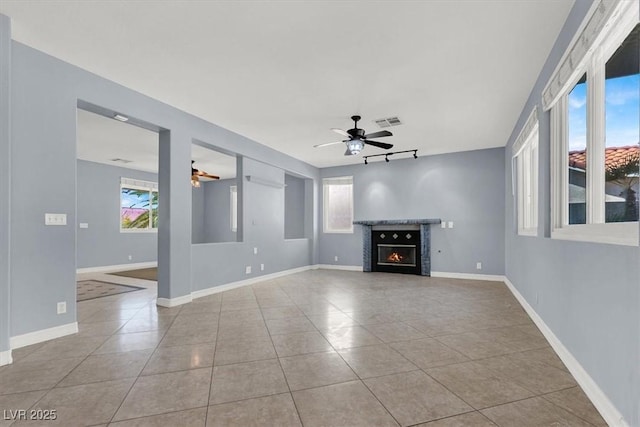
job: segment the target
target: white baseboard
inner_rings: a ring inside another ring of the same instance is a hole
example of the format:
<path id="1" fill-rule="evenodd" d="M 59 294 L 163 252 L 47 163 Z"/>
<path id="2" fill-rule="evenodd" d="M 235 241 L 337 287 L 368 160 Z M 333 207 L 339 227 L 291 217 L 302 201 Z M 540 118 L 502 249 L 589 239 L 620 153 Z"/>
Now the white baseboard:
<path id="1" fill-rule="evenodd" d="M 12 359 L 12 355 L 11 350 L 7 350 L 7 351 L 0 352 L 0 366 L 11 364 L 13 360 Z"/>
<path id="2" fill-rule="evenodd" d="M 174 298 L 164 298 L 158 297 L 156 303 L 158 306 L 170 308 L 192 302 L 192 294 L 188 295 L 182 296 Z"/>
<path id="3" fill-rule="evenodd" d="M 470 280 L 491 281 L 495 281 L 502 282 L 505 280 L 505 276 L 501 275 L 477 274 L 463 273 L 445 272 L 431 271 L 431 277 L 443 278 L 462 279 Z"/>
<path id="4" fill-rule="evenodd" d="M 607 423 L 609 426 L 628 427 L 627 423 L 622 415 L 604 393 L 593 379 L 569 351 L 555 335 L 533 308 L 529 304 L 510 281 L 508 278 L 504 277 L 504 282 L 540 330 L 556 353 L 574 377 L 578 383 Z"/>
<path id="5" fill-rule="evenodd" d="M 192 292 L 191 295 L 193 299 L 199 298 L 249 285 L 297 273 L 314 269 L 314 266 L 311 265 L 305 266 L 281 271 L 234 282 L 212 287 L 205 289 Z"/>
<path id="6" fill-rule="evenodd" d="M 148 268 L 157 267 L 157 260 L 152 262 L 146 262 L 125 264 L 104 266 L 93 267 L 83 268 L 78 268 L 76 271 L 77 274 L 92 273 L 104 273 L 121 271 L 128 270 Z"/>
<path id="7" fill-rule="evenodd" d="M 78 326 L 77 322 L 67 324 L 41 330 L 21 335 L 10 337 L 10 345 L 11 349 L 15 349 L 61 337 L 68 335 L 74 334 L 78 332 Z"/>
<path id="8" fill-rule="evenodd" d="M 356 266 L 342 265 L 322 264 L 318 264 L 313 267 L 316 269 L 328 269 L 332 270 L 351 271 L 355 271 L 362 272 L 363 270 L 363 266 Z"/>

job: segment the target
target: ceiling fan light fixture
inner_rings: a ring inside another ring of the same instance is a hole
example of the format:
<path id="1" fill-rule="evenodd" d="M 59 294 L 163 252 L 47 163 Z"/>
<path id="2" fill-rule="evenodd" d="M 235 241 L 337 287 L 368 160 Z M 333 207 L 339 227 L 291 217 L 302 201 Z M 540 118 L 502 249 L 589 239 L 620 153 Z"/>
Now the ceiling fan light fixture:
<path id="1" fill-rule="evenodd" d="M 191 180 L 191 184 L 193 188 L 200 188 L 200 184 L 199 177 L 196 175 L 192 175 Z"/>
<path id="2" fill-rule="evenodd" d="M 363 149 L 364 145 L 363 141 L 360 139 L 353 139 L 347 142 L 347 146 L 349 151 L 352 155 L 357 155 Z"/>

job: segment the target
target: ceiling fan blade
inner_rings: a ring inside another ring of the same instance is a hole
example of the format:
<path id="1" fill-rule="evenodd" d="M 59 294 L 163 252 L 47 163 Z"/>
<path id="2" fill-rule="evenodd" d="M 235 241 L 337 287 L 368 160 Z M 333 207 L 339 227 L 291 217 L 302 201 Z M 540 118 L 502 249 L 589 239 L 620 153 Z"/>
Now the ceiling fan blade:
<path id="1" fill-rule="evenodd" d="M 201 172 L 197 175 L 211 179 L 217 180 L 221 178 L 220 177 L 215 175 L 208 174 L 208 173 Z"/>
<path id="2" fill-rule="evenodd" d="M 347 132 L 341 129 L 335 128 L 331 128 L 331 130 L 341 135 L 348 137 L 350 136 Z"/>
<path id="3" fill-rule="evenodd" d="M 334 142 L 326 143 L 314 145 L 313 147 L 316 148 L 332 145 L 346 142 L 344 141 L 336 141 Z"/>
<path id="4" fill-rule="evenodd" d="M 393 144 L 390 144 L 376 141 L 368 140 L 365 139 L 364 142 L 366 144 L 374 146 L 385 149 L 391 149 L 393 146 Z"/>
<path id="5" fill-rule="evenodd" d="M 390 132 L 385 130 L 381 131 L 380 131 L 365 135 L 364 138 L 366 139 L 371 138 L 375 138 L 392 136 L 394 135 Z"/>

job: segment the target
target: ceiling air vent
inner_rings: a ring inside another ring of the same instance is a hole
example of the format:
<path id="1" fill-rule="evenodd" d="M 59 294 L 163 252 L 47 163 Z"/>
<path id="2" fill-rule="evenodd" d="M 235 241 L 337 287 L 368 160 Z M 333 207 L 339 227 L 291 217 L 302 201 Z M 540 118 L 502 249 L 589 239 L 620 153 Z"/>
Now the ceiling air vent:
<path id="1" fill-rule="evenodd" d="M 395 117 L 391 117 L 374 120 L 374 121 L 379 127 L 384 128 L 390 127 L 393 126 L 401 125 L 402 123 L 398 117 L 394 116 Z"/>
<path id="2" fill-rule="evenodd" d="M 114 158 L 112 159 L 108 159 L 113 162 L 128 164 L 126 163 L 133 163 L 131 162 L 133 161 L 119 158 Z"/>

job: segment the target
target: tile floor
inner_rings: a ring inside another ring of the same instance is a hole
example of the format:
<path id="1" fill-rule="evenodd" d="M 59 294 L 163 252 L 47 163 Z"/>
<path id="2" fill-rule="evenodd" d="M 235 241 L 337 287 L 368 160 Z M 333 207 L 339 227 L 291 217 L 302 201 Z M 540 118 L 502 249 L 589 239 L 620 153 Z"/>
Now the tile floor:
<path id="1" fill-rule="evenodd" d="M 15 363 L 0 368 L 0 408 L 7 419 L 11 409 L 56 410 L 56 421 L 40 421 L 39 425 L 186 426 L 446 426 L 599 426 L 606 425 L 540 333 L 503 284 L 388 274 L 320 270 L 301 273 L 194 300 L 191 304 L 169 309 L 156 306 L 154 282 L 108 276 L 110 282 L 145 286 L 145 290 L 78 303 L 79 334 L 15 350 Z M 0 419 L 0 427 L 39 422 Z"/>

